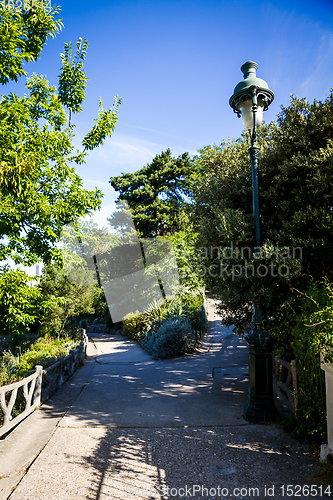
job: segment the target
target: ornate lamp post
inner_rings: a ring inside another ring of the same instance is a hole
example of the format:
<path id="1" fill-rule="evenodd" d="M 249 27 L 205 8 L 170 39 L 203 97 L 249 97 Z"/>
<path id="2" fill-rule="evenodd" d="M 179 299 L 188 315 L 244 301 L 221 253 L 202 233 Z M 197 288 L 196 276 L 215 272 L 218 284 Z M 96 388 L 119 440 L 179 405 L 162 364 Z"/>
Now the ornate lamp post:
<path id="1" fill-rule="evenodd" d="M 245 78 L 235 87 L 234 92 L 229 101 L 231 106 L 238 117 L 242 116 L 244 127 L 250 131 L 251 146 L 249 150 L 252 169 L 253 213 L 255 244 L 256 250 L 260 250 L 261 244 L 258 178 L 259 148 L 256 144 L 256 130 L 262 124 L 263 113 L 274 99 L 274 95 L 265 81 L 256 76 L 257 63 L 248 60 L 241 68 Z M 271 346 L 272 348 L 272 340 L 263 328 L 263 309 L 259 301 L 255 297 L 252 321 L 254 327 L 246 338 L 249 346 L 249 365 L 250 381 L 248 402 L 245 408 L 245 419 L 255 423 L 274 419 L 277 413 L 274 403 L 273 392 Z"/>

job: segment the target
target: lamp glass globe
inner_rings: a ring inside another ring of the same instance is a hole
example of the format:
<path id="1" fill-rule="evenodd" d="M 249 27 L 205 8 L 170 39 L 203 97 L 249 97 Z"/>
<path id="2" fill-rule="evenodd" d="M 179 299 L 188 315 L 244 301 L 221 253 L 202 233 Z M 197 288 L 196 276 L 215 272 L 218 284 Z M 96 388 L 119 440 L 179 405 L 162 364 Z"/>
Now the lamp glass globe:
<path id="1" fill-rule="evenodd" d="M 241 112 L 244 128 L 252 130 L 253 128 L 253 110 L 252 99 L 248 99 L 241 102 L 236 108 Z M 261 99 L 258 99 L 256 117 L 256 127 L 259 127 L 262 123 L 263 119 L 264 103 Z"/>

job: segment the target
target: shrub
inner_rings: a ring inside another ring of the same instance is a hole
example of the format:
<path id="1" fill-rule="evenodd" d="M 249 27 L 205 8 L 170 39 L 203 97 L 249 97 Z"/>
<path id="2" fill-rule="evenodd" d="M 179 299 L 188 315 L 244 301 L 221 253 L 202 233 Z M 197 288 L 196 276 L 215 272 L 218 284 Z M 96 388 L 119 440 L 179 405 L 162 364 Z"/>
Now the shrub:
<path id="1" fill-rule="evenodd" d="M 132 339 L 136 339 L 138 334 L 145 328 L 144 316 L 137 311 L 134 313 L 130 313 L 126 315 L 123 321 L 124 332 Z"/>
<path id="2" fill-rule="evenodd" d="M 186 352 L 191 352 L 195 346 L 195 335 L 190 321 L 184 317 L 172 317 L 163 321 L 162 325 L 158 329 L 156 333 L 151 329 L 146 338 L 143 344 L 147 351 L 155 358 L 164 359 L 178 356 Z"/>
<path id="3" fill-rule="evenodd" d="M 316 439 L 326 443 L 326 418 L 325 375 L 321 367 L 320 355 L 326 352 L 325 361 L 333 362 L 332 350 L 325 351 L 326 347 L 333 348 L 333 287 L 326 279 L 321 285 L 311 284 L 306 293 L 298 292 L 293 304 L 292 324 L 289 317 L 285 321 L 283 332 L 277 332 L 276 336 L 282 356 L 289 360 L 296 358 L 298 399 L 297 418 L 290 421 L 288 425 L 292 428 L 293 436 L 300 439 Z"/>
<path id="4" fill-rule="evenodd" d="M 188 308 L 191 309 L 198 310 L 202 307 L 203 303 L 203 295 L 201 294 L 185 294 L 187 295 L 183 298 L 183 302 L 185 302 Z"/>
<path id="5" fill-rule="evenodd" d="M 156 318 L 150 323 L 149 328 L 147 332 L 147 335 L 150 336 L 154 333 L 156 334 L 159 329 L 163 323 L 163 320 Z"/>
<path id="6" fill-rule="evenodd" d="M 188 295 L 184 297 L 178 297 L 171 301 L 167 309 L 166 313 L 166 317 L 169 318 L 179 316 L 185 317 L 191 321 L 192 327 L 195 330 L 200 328 L 200 319 L 199 312 L 201 307 L 203 303 L 203 299 L 202 295 Z"/>
<path id="7" fill-rule="evenodd" d="M 42 337 L 33 344 L 28 351 L 23 354 L 17 367 L 17 375 L 24 378 L 30 372 L 34 370 L 35 366 L 40 364 L 45 368 L 53 364 L 61 357 L 67 356 L 70 350 L 75 348 L 78 343 L 78 339 L 74 339 L 70 337 L 66 337 L 60 340 L 52 339 L 48 337 Z"/>
<path id="8" fill-rule="evenodd" d="M 16 380 L 16 372 L 19 361 L 19 358 L 15 356 L 9 351 L 4 351 L 0 358 L 0 386 L 6 385 L 11 383 Z"/>

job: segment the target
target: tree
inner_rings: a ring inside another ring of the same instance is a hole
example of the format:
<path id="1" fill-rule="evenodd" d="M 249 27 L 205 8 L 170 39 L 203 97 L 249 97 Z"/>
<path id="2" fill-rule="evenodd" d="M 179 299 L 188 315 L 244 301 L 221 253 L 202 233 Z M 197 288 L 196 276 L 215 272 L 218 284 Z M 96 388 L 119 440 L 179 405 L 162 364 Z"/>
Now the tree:
<path id="1" fill-rule="evenodd" d="M 43 297 L 54 301 L 54 306 L 47 311 L 43 316 L 42 327 L 43 331 L 59 338 L 66 328 L 70 327 L 72 318 L 82 319 L 88 316 L 104 316 L 105 312 L 105 302 L 102 290 L 95 284 L 91 284 L 89 273 L 81 269 L 76 271 L 77 273 L 76 279 L 70 280 L 63 269 L 53 265 L 46 265 L 38 289 Z"/>
<path id="2" fill-rule="evenodd" d="M 112 108 L 105 111 L 101 100 L 99 115 L 95 125 L 82 141 L 82 150 L 75 151 L 72 143 L 74 135 L 74 125 L 66 124 L 66 107 L 70 114 L 80 112 L 83 100 L 86 79 L 83 68 L 87 47 L 86 40 L 79 39 L 75 56 L 73 60 L 71 43 L 65 45 L 65 51 L 61 56 L 62 62 L 58 94 L 55 87 L 51 87 L 45 77 L 34 74 L 26 80 L 29 95 L 21 98 L 14 93 L 1 97 L 0 105 L 0 259 L 5 260 L 11 257 L 17 262 L 31 264 L 39 260 L 50 261 L 54 259 L 61 259 L 61 252 L 56 246 L 64 226 L 97 209 L 101 205 L 102 192 L 97 189 L 90 191 L 83 188 L 82 180 L 76 172 L 73 165 L 83 163 L 88 151 L 102 145 L 106 137 L 111 136 L 117 121 L 117 114 L 121 99 L 115 98 Z M 1 10 L 9 26 L 14 26 L 13 31 L 17 30 L 17 23 L 26 23 L 31 21 L 27 29 L 29 35 L 25 42 L 34 52 L 37 58 L 42 48 L 36 41 L 46 39 L 47 34 L 53 34 L 57 25 L 53 19 L 54 14 L 43 14 L 38 7 L 35 14 L 16 12 L 8 17 L 6 10 Z M 12 53 L 16 45 L 21 61 L 26 60 L 21 38 L 13 35 L 11 43 Z M 6 73 L 7 69 L 6 62 L 0 58 L 0 72 Z M 15 79 L 23 72 L 18 68 L 16 74 L 14 70 L 9 74 Z M 41 25 L 38 18 L 49 20 Z"/>
<path id="3" fill-rule="evenodd" d="M 48 37 L 54 38 L 62 27 L 62 20 L 56 18 L 60 11 L 55 7 L 49 10 L 47 8 L 49 1 L 39 0 L 36 7 L 36 2 L 30 1 L 21 2 L 21 10 L 14 9 L 12 3 L 6 6 L 6 2 L 0 3 L 0 84 L 7 84 L 11 80 L 18 81 L 18 77 L 27 74 L 23 67 L 23 62 L 31 62 L 38 59 L 46 42 Z"/>
<path id="4" fill-rule="evenodd" d="M 136 229 L 140 237 L 164 236 L 178 231 L 181 226 L 181 215 L 190 193 L 190 178 L 194 169 L 187 152 L 176 158 L 172 158 L 170 148 L 158 155 L 156 155 L 152 162 L 135 173 L 128 173 L 115 177 L 111 177 L 110 182 L 113 188 L 120 193 L 116 202 L 127 202 Z M 109 221 L 117 230 L 122 224 L 122 218 L 116 213 L 111 216 Z"/>
<path id="5" fill-rule="evenodd" d="M 91 267 L 92 260 L 94 255 L 103 253 L 111 248 L 120 244 L 120 238 L 116 233 L 111 233 L 107 227 L 100 228 L 93 220 L 80 220 L 75 226 L 72 224 L 65 227 L 61 236 L 62 248 L 62 252 L 64 256 L 64 260 L 67 262 L 69 267 L 73 267 L 86 266 Z"/>
<path id="6" fill-rule="evenodd" d="M 325 274 L 332 280 L 333 232 L 333 194 L 331 188 L 333 181 L 333 134 L 331 125 L 333 116 L 333 93 L 323 102 L 308 103 L 305 99 L 292 98 L 290 106 L 282 108 L 276 123 L 261 126 L 258 132 L 258 141 L 261 151 L 259 170 L 259 179 L 261 222 L 264 245 L 260 255 L 255 255 L 253 230 L 251 170 L 248 154 L 249 141 L 245 134 L 236 141 L 224 142 L 219 146 L 203 148 L 195 159 L 199 172 L 193 187 L 195 227 L 199 234 L 198 241 L 203 259 L 205 277 L 208 285 L 221 300 L 221 307 L 226 314 L 226 323 L 236 325 L 241 332 L 251 321 L 253 296 L 259 297 L 267 309 L 267 315 L 271 327 L 278 331 L 278 326 L 290 313 L 289 302 L 292 298 L 294 288 L 301 290 L 306 288 L 309 275 L 318 283 Z M 256 272 L 261 264 L 261 276 Z"/>
<path id="7" fill-rule="evenodd" d="M 55 300 L 44 297 L 36 286 L 30 286 L 35 279 L 27 276 L 25 272 L 19 269 L 14 270 L 10 270 L 8 266 L 0 267 L 0 334 L 7 339 L 7 342 L 20 336 L 25 332 L 30 330 L 31 326 L 36 322 L 40 321 L 47 309 L 55 305 Z"/>
<path id="8" fill-rule="evenodd" d="M 200 276 L 197 271 L 200 264 L 200 256 L 195 245 L 196 239 L 196 234 L 188 230 L 189 231 L 180 231 L 171 235 L 168 235 L 166 238 L 172 245 L 176 260 L 178 269 L 179 280 L 182 292 L 189 294 L 202 294 L 204 291 L 204 281 Z"/>

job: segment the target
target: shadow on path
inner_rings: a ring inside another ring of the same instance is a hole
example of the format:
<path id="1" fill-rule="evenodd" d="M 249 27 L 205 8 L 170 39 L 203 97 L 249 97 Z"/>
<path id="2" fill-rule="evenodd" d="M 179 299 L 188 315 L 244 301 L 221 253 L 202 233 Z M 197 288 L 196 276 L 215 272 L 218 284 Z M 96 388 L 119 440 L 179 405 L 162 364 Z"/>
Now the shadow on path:
<path id="1" fill-rule="evenodd" d="M 243 420 L 242 415 L 248 388 L 247 348 L 246 342 L 219 325 L 218 317 L 210 323 L 210 332 L 202 343 L 196 354 L 173 360 L 153 361 L 137 344 L 115 337 L 108 343 L 104 337 L 94 336 L 95 345 L 91 355 L 97 358 L 88 362 L 81 373 L 81 391 L 75 400 L 59 423 L 52 437 L 11 496 L 10 500 L 90 500 L 196 498 L 216 499 L 227 498 L 284 498 L 282 486 L 288 484 L 303 484 L 316 467 L 307 450 L 274 425 L 251 425 Z M 54 418 L 58 405 L 51 406 L 43 412 L 45 417 Z M 310 498 L 329 498 L 324 495 L 314 496 Z"/>

